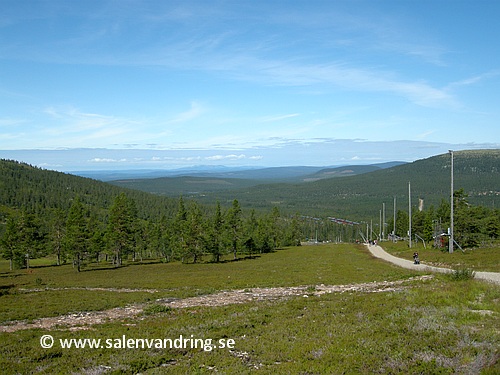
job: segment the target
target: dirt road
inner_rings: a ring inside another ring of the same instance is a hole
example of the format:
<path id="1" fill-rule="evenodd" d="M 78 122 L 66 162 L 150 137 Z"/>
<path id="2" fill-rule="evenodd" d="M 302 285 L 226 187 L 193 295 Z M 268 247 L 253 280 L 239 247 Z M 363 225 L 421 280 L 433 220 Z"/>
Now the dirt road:
<path id="1" fill-rule="evenodd" d="M 380 258 L 399 266 L 409 269 L 423 271 L 428 272 L 451 273 L 454 271 L 448 268 L 443 268 L 431 266 L 422 263 L 417 265 L 413 263 L 413 261 L 398 258 L 388 253 L 381 247 L 377 245 L 366 245 L 368 249 L 374 257 Z M 496 284 L 500 285 L 500 273 L 494 272 L 485 272 L 479 271 L 475 273 L 475 278 L 488 281 Z"/>

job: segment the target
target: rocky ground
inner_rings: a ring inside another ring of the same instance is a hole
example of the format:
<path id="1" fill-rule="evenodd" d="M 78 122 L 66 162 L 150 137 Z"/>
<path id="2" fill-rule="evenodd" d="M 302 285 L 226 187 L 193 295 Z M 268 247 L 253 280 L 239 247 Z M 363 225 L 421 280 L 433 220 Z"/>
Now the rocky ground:
<path id="1" fill-rule="evenodd" d="M 239 303 L 247 303 L 253 301 L 276 300 L 285 298 L 318 296 L 327 293 L 362 292 L 366 293 L 381 292 L 391 292 L 409 287 L 415 282 L 432 278 L 431 274 L 404 280 L 375 282 L 343 285 L 325 285 L 264 288 L 257 288 L 223 291 L 217 293 L 181 299 L 158 299 L 153 303 L 173 308 L 186 308 L 200 306 L 220 306 Z M 145 318 L 144 310 L 149 304 L 138 304 L 124 307 L 120 307 L 102 311 L 81 312 L 55 317 L 48 317 L 37 319 L 33 321 L 13 321 L 0 326 L 0 332 L 13 332 L 19 330 L 36 328 L 53 329 L 84 330 L 111 320 L 117 320 L 131 318 Z M 397 258 L 387 253 L 379 246 L 367 246 L 369 250 L 374 256 L 406 268 L 428 272 L 452 272 L 451 269 L 430 266 L 425 264 L 415 265 L 410 261 Z M 84 288 L 71 288 L 101 291 L 110 291 L 120 293 L 146 292 L 155 293 L 159 291 L 150 289 Z M 500 284 L 500 274 L 492 272 L 475 272 L 476 277 L 495 283 Z M 43 292 L 51 289 L 39 289 L 19 290 L 26 293 Z"/>
<path id="2" fill-rule="evenodd" d="M 293 297 L 300 297 L 307 298 L 311 296 L 319 296 L 326 293 L 334 293 L 357 292 L 365 293 L 386 292 L 391 292 L 409 287 L 416 282 L 432 278 L 429 274 L 404 280 L 374 282 L 343 285 L 326 285 L 287 287 L 257 288 L 223 291 L 218 293 L 181 299 L 158 299 L 153 303 L 173 308 L 186 308 L 200 306 L 218 306 L 255 301 L 275 300 Z M 47 317 L 29 321 L 13 321 L 0 326 L 0 332 L 13 332 L 18 330 L 39 328 L 44 329 L 57 329 L 80 330 L 90 329 L 95 325 L 122 319 L 144 317 L 144 309 L 149 305 L 145 304 L 139 304 L 100 311 L 74 313 L 56 317 Z M 96 290 L 120 292 L 155 292 L 154 290 L 130 289 L 87 288 L 91 290 Z M 34 289 L 32 290 L 24 290 L 24 292 L 43 292 L 45 289 Z"/>

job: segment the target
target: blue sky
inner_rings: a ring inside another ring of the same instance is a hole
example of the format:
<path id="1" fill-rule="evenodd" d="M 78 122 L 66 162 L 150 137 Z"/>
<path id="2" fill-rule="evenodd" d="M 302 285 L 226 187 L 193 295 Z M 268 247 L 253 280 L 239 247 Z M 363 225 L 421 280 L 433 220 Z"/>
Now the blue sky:
<path id="1" fill-rule="evenodd" d="M 212 164 L 261 166 L 367 164 L 395 160 L 410 161 L 446 152 L 451 149 L 500 148 L 500 1 L 421 0 L 267 1 L 151 1 L 133 0 L 63 1 L 1 0 L 0 11 L 0 158 L 13 158 L 48 168 L 63 170 L 148 168 L 175 168 L 189 165 Z"/>

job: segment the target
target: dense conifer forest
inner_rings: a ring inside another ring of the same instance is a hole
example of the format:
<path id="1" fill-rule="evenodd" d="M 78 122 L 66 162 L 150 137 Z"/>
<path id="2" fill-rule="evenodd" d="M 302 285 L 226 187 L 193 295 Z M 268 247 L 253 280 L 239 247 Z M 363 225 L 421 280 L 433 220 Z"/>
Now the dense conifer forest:
<path id="1" fill-rule="evenodd" d="M 408 210 L 408 183 L 411 182 L 413 200 L 418 204 L 418 199 L 422 199 L 426 208 L 439 205 L 443 199 L 450 200 L 450 155 L 444 154 L 393 167 L 357 175 L 338 178 L 323 179 L 318 181 L 303 183 L 293 183 L 266 184 L 244 189 L 214 192 L 202 192 L 191 197 L 203 203 L 208 203 L 218 199 L 222 204 L 235 195 L 244 207 L 267 207 L 274 204 L 283 212 L 296 213 L 321 217 L 332 216 L 349 219 L 354 221 L 378 219 L 379 212 L 384 202 L 387 208 L 392 207 L 394 197 L 397 197 L 397 209 Z M 475 150 L 454 152 L 454 173 L 455 191 L 463 188 L 469 203 L 494 209 L 500 207 L 500 150 Z M 145 180 L 143 187 L 147 188 Z"/>
<path id="2" fill-rule="evenodd" d="M 72 263 L 78 272 L 90 264 L 106 263 L 119 268 L 123 263 L 151 260 L 168 262 L 178 260 L 187 263 L 236 259 L 274 250 L 281 247 L 297 245 L 304 241 L 329 241 L 342 242 L 366 239 L 387 239 L 390 234 L 400 238 L 407 237 L 409 221 L 408 209 L 398 208 L 395 223 L 390 211 L 391 193 L 406 201 L 405 192 L 407 181 L 413 179 L 418 196 L 426 197 L 426 205 L 422 207 L 423 199 L 416 199 L 412 213 L 412 231 L 415 238 L 445 249 L 450 219 L 450 199 L 445 187 L 449 178 L 449 166 L 446 162 L 446 154 L 436 157 L 362 175 L 300 184 L 262 185 L 249 191 L 234 191 L 232 199 L 225 193 L 222 202 L 197 200 L 186 197 L 167 197 L 119 187 L 95 180 L 42 169 L 14 161 L 0 159 L 0 255 L 10 261 L 12 268 L 30 267 L 30 259 L 51 255 L 57 264 Z M 500 238 L 500 209 L 494 205 L 498 193 L 500 151 L 458 152 L 456 167 L 457 182 L 454 197 L 455 240 L 464 248 L 493 245 Z M 377 227 L 381 203 L 385 196 L 387 204 L 387 220 Z M 329 210 L 318 210 L 321 215 L 311 215 L 311 207 L 328 207 L 333 199 L 335 205 Z M 366 211 L 375 211 L 375 203 L 378 211 L 367 220 Z M 280 189 L 280 198 L 276 198 L 276 188 Z M 347 215 L 332 217 L 337 212 Z M 480 202 L 494 202 L 485 205 Z"/>
<path id="3" fill-rule="evenodd" d="M 301 239 L 295 219 L 281 218 L 278 209 L 271 209 L 266 213 L 249 210 L 245 213 L 235 198 L 228 209 L 223 210 L 219 204 L 210 207 L 201 205 L 194 201 L 185 201 L 182 197 L 175 199 L 116 187 L 102 182 L 52 171 L 48 171 L 15 161 L 0 160 L 0 245 L 2 257 L 11 261 L 11 267 L 29 267 L 29 260 L 51 254 L 56 256 L 58 264 L 72 261 L 78 271 L 89 262 L 107 261 L 116 266 L 122 265 L 124 259 L 135 261 L 147 259 L 160 259 L 164 261 L 181 260 L 185 262 L 198 262 L 202 256 L 210 255 L 213 261 L 220 261 L 221 257 L 229 253 L 236 259 L 241 256 L 251 256 L 260 252 L 269 252 L 280 246 L 297 245 Z"/>

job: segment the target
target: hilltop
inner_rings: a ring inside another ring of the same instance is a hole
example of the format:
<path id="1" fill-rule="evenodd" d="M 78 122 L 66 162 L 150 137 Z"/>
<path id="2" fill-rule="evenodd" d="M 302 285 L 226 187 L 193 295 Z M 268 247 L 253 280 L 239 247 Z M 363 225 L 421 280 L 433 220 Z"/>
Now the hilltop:
<path id="1" fill-rule="evenodd" d="M 43 169 L 15 161 L 0 159 L 0 221 L 1 214 L 13 209 L 23 209 L 40 214 L 47 210 L 57 209 L 68 210 L 74 198 L 78 196 L 84 204 L 94 208 L 98 211 L 106 210 L 120 193 L 124 193 L 136 202 L 139 216 L 145 218 L 152 217 L 157 218 L 166 212 L 174 212 L 177 206 L 177 199 L 161 197 L 135 190 L 126 189 L 108 184 L 104 182 L 60 172 Z"/>

